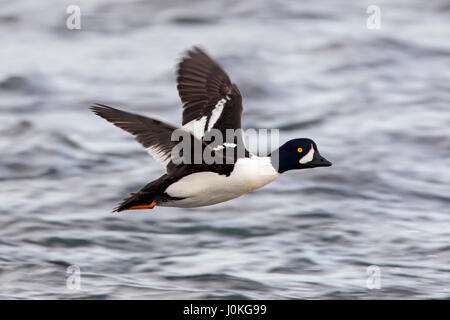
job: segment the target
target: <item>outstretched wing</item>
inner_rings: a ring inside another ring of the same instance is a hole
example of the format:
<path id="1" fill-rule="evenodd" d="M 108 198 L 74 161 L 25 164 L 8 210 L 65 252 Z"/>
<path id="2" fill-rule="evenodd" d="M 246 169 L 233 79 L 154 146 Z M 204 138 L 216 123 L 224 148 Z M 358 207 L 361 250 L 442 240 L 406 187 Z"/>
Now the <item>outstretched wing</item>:
<path id="1" fill-rule="evenodd" d="M 97 104 L 91 107 L 91 111 L 122 129 L 134 135 L 137 141 L 143 145 L 151 156 L 165 167 L 169 174 L 181 170 L 200 170 L 204 167 L 213 170 L 216 166 L 205 163 L 204 154 L 208 154 L 219 159 L 219 168 L 223 164 L 230 163 L 230 159 L 227 160 L 227 154 L 212 149 L 205 143 L 199 139 L 195 138 L 190 132 L 182 128 L 181 129 L 160 121 L 139 115 L 122 111 L 105 105 Z M 187 167 L 183 164 L 194 164 Z M 187 142 L 183 147 L 183 142 Z M 172 155 L 176 156 L 173 160 Z"/>
<path id="2" fill-rule="evenodd" d="M 173 147 L 180 142 L 176 141 L 171 141 L 172 132 L 178 128 L 160 121 L 135 114 L 126 112 L 105 105 L 97 104 L 91 107 L 91 109 L 94 113 L 135 136 L 137 141 L 142 144 L 149 154 L 164 166 L 167 166 L 171 159 L 171 152 Z"/>
<path id="3" fill-rule="evenodd" d="M 242 103 L 242 96 L 237 86 L 231 82 L 228 76 L 219 65 L 208 56 L 205 52 L 195 46 L 193 49 L 187 52 L 187 56 L 180 62 L 178 70 L 177 86 L 184 110 L 182 123 L 184 128 L 193 133 L 195 137 L 200 139 L 204 138 L 205 134 L 213 129 L 218 129 L 222 133 L 223 141 L 230 144 L 244 143 L 240 134 L 229 142 L 226 138 L 226 129 L 241 129 Z"/>

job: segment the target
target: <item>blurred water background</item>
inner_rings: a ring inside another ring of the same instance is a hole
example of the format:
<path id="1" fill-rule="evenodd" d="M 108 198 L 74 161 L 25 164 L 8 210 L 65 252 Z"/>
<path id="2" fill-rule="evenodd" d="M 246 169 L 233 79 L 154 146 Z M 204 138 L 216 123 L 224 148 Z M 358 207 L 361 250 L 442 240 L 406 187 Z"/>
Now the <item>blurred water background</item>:
<path id="1" fill-rule="evenodd" d="M 385 299 L 450 298 L 450 0 L 420 1 L 251 0 L 247 1 L 147 1 L 137 0 L 29 1 L 1 1 L 0 24 L 0 202 L 0 299 L 76 298 L 107 299 L 180 299 L 197 298 L 288 299 Z M 181 123 L 181 106 L 175 85 L 175 66 L 186 49 L 198 44 L 218 60 L 244 93 L 244 128 L 280 128 L 282 141 L 304 136 L 316 140 L 323 155 L 334 163 L 334 167 L 289 172 L 267 187 L 226 203 L 198 209 L 157 208 L 153 210 L 111 214 L 111 210 L 123 197 L 163 174 L 163 169 L 126 133 L 92 114 L 87 107 L 97 102 L 154 117 L 175 124 Z M 81 30 L 66 29 L 66 7 L 72 3 L 81 7 Z M 381 30 L 368 30 L 366 7 L 374 3 L 381 8 Z M 81 290 L 71 290 L 66 287 L 67 267 L 74 264 L 81 268 Z M 376 264 L 381 270 L 381 289 L 368 290 L 366 267 Z"/>

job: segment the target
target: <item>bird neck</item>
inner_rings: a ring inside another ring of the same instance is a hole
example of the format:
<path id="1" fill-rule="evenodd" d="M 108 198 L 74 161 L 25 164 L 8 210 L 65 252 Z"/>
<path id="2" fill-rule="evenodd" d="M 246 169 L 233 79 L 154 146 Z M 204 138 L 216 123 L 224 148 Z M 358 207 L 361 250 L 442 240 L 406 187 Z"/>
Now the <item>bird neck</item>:
<path id="1" fill-rule="evenodd" d="M 270 157 L 270 161 L 274 169 L 280 174 L 286 171 L 290 170 L 289 163 L 286 158 L 287 157 L 283 157 L 283 153 L 282 150 L 278 149 L 274 151 L 268 156 Z"/>

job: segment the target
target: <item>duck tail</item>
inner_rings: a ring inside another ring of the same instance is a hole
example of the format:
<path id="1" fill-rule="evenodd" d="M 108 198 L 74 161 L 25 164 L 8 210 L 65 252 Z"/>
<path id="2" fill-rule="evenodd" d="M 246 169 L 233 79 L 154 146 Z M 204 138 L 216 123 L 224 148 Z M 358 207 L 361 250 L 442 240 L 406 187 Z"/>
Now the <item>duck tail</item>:
<path id="1" fill-rule="evenodd" d="M 119 212 L 129 210 L 152 209 L 156 206 L 157 202 L 152 195 L 147 192 L 140 191 L 137 193 L 133 193 L 127 198 L 122 201 L 112 212 Z"/>

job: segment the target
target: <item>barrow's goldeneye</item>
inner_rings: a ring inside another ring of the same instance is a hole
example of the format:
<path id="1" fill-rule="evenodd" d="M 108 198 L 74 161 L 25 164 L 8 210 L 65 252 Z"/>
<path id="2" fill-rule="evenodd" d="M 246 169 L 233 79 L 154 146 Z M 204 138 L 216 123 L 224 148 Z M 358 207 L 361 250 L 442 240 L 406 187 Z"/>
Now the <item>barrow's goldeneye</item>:
<path id="1" fill-rule="evenodd" d="M 92 106 L 93 112 L 110 122 L 135 136 L 137 141 L 141 143 L 153 157 L 166 167 L 167 172 L 124 200 L 114 211 L 119 211 L 139 209 L 153 209 L 156 205 L 187 208 L 212 205 L 232 199 L 270 183 L 286 170 L 331 166 L 331 163 L 321 156 L 315 142 L 310 139 L 292 139 L 266 157 L 259 157 L 248 152 L 244 145 L 242 135 L 236 134 L 222 144 L 213 146 L 205 137 L 215 129 L 225 137 L 228 128 L 239 132 L 241 128 L 242 96 L 236 84 L 232 83 L 224 70 L 201 49 L 193 47 L 178 65 L 177 87 L 183 106 L 182 131 L 187 132 L 193 144 L 199 143 L 202 151 L 209 150 L 215 155 L 221 153 L 220 157 L 227 158 L 231 147 L 233 161 L 219 161 L 208 163 L 202 159 L 196 162 L 183 161 L 179 162 L 173 160 L 172 151 L 179 141 L 174 141 L 172 135 L 177 128 L 160 121 L 99 104 Z M 245 152 L 238 153 L 240 145 Z"/>

